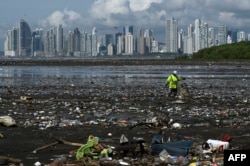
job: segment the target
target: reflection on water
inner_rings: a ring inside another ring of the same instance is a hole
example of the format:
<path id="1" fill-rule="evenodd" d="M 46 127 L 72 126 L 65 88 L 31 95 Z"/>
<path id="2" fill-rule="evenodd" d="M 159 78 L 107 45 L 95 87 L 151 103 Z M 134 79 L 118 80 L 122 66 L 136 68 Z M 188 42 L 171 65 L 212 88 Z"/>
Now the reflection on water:
<path id="1" fill-rule="evenodd" d="M 90 81 L 93 79 L 109 79 L 119 81 L 123 80 L 128 83 L 135 81 L 141 81 L 146 79 L 150 79 L 161 80 L 166 78 L 173 70 L 177 70 L 180 76 L 199 80 L 201 78 L 212 78 L 216 79 L 221 78 L 249 78 L 248 74 L 250 70 L 250 67 L 246 66 L 236 67 L 238 66 L 217 66 L 213 65 L 209 66 L 197 66 L 199 65 L 189 66 L 171 66 L 158 65 L 156 66 L 53 66 L 41 66 L 37 67 L 33 66 L 2 66 L 0 69 L 1 86 L 22 85 L 54 84 L 60 84 L 62 79 L 68 79 L 75 84 L 79 84 L 85 81 Z M 55 78 L 58 80 L 55 82 Z"/>

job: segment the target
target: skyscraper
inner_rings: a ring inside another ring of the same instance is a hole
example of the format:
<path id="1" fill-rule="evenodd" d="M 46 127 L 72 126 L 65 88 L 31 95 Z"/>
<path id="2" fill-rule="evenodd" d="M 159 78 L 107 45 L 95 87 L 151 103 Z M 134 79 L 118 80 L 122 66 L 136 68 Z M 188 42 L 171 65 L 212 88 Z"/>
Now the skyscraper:
<path id="1" fill-rule="evenodd" d="M 177 20 L 173 18 L 169 18 L 168 20 L 167 18 L 166 29 L 166 52 L 171 53 L 177 53 L 178 51 L 178 24 Z"/>
<path id="2" fill-rule="evenodd" d="M 203 49 L 208 47 L 208 24 L 206 23 L 200 25 L 199 41 L 199 49 Z"/>
<path id="3" fill-rule="evenodd" d="M 129 26 L 125 26 L 123 29 L 123 34 L 124 36 L 130 33 L 133 35 L 133 26 L 131 25 Z"/>
<path id="4" fill-rule="evenodd" d="M 153 33 L 151 29 L 146 29 L 144 32 L 145 46 L 145 53 L 150 53 L 152 51 L 152 47 Z"/>
<path id="5" fill-rule="evenodd" d="M 61 24 L 57 27 L 56 40 L 56 50 L 59 55 L 62 55 L 63 51 L 63 28 Z"/>
<path id="6" fill-rule="evenodd" d="M 246 33 L 244 31 L 240 31 L 239 33 L 238 31 L 237 37 L 238 39 L 237 40 L 238 42 L 245 41 L 246 41 Z"/>
<path id="7" fill-rule="evenodd" d="M 25 20 L 21 19 L 19 25 L 19 49 L 18 47 L 19 52 L 19 56 L 30 56 L 31 52 L 31 41 L 32 39 L 31 34 L 31 30 L 28 24 Z"/>
<path id="8" fill-rule="evenodd" d="M 194 45 L 195 47 L 194 48 L 194 52 L 198 52 L 200 49 L 200 32 L 201 20 L 200 19 L 196 19 L 195 21 L 194 38 L 195 36 L 194 43 L 195 41 Z"/>
<path id="9" fill-rule="evenodd" d="M 130 55 L 134 54 L 133 53 L 133 46 L 134 44 L 133 39 L 133 35 L 131 33 L 127 33 L 129 34 L 125 35 L 125 54 Z"/>
<path id="10" fill-rule="evenodd" d="M 142 28 L 139 28 L 137 31 L 137 52 L 142 55 L 143 54 L 145 54 L 145 40 L 143 35 L 143 31 Z"/>
<path id="11" fill-rule="evenodd" d="M 114 44 L 114 38 L 113 34 L 107 34 L 106 33 L 105 38 L 106 47 L 108 47 L 109 44 Z"/>
<path id="12" fill-rule="evenodd" d="M 92 52 L 91 50 L 92 56 L 97 56 L 97 48 L 98 44 L 97 35 L 97 30 L 95 26 L 92 30 L 92 42 L 91 46 L 92 44 L 92 50 L 91 48 Z"/>
<path id="13" fill-rule="evenodd" d="M 227 43 L 227 27 L 224 25 L 219 25 L 218 28 L 218 45 L 222 45 Z"/>
<path id="14" fill-rule="evenodd" d="M 33 32 L 32 33 L 32 45 L 31 43 L 32 47 L 31 45 L 32 52 L 31 50 L 32 53 L 32 56 L 39 56 L 43 55 L 44 46 L 43 45 L 43 29 L 38 29 L 38 28 Z"/>
<path id="15" fill-rule="evenodd" d="M 19 44 L 18 45 L 19 39 L 19 29 L 15 27 L 14 28 L 8 31 L 7 30 L 6 39 L 4 43 L 4 52 L 5 56 L 16 56 L 18 54 L 18 50 Z"/>
<path id="16" fill-rule="evenodd" d="M 187 54 L 192 54 L 194 50 L 194 41 L 193 43 L 194 39 L 194 36 L 193 27 L 191 23 L 188 28 L 187 41 L 187 45 L 186 43 L 187 49 L 186 48 L 187 53 L 186 51 Z"/>

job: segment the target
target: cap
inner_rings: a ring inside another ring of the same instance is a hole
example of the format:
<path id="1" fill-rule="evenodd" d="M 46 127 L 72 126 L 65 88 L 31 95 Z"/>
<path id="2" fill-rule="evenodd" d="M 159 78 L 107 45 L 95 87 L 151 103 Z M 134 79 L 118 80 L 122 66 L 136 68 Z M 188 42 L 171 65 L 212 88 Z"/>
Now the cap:
<path id="1" fill-rule="evenodd" d="M 177 71 L 173 71 L 173 74 L 177 74 Z"/>

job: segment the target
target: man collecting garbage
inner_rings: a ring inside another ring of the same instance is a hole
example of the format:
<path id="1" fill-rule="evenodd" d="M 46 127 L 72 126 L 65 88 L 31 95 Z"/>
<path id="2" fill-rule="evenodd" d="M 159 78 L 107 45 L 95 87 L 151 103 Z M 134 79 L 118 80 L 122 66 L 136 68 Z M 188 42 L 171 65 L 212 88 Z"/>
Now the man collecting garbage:
<path id="1" fill-rule="evenodd" d="M 172 96 L 176 97 L 177 96 L 178 82 L 185 79 L 186 78 L 182 78 L 177 75 L 177 71 L 176 70 L 171 73 L 173 74 L 170 74 L 167 78 L 165 82 L 165 86 L 168 86 L 169 90 L 168 96 L 170 96 L 168 97 Z"/>

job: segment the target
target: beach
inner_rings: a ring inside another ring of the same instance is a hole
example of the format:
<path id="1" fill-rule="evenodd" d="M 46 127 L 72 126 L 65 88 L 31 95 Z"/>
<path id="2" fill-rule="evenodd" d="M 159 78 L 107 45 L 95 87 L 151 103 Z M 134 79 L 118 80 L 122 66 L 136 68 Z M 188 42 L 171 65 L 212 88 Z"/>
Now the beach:
<path id="1" fill-rule="evenodd" d="M 250 122 L 249 113 L 250 107 L 249 103 L 250 96 L 248 83 L 250 78 L 246 75 L 244 78 L 224 77 L 214 77 L 211 75 L 204 77 L 191 77 L 182 82 L 188 84 L 189 98 L 172 98 L 167 96 L 168 88 L 164 87 L 165 78 L 153 78 L 145 76 L 131 77 L 121 75 L 117 76 L 112 76 L 102 77 L 95 76 L 85 78 L 81 78 L 81 82 L 76 78 L 45 76 L 40 80 L 41 84 L 23 84 L 19 79 L 14 83 L 0 87 L 1 107 L 1 111 L 0 116 L 10 116 L 15 120 L 17 125 L 12 127 L 0 126 L 0 133 L 4 136 L 0 138 L 0 156 L 6 156 L 11 158 L 20 159 L 23 165 L 32 165 L 39 160 L 43 165 L 51 163 L 59 156 L 67 156 L 66 160 L 75 161 L 75 155 L 69 152 L 77 150 L 78 147 L 66 145 L 62 143 L 58 143 L 52 146 L 34 152 L 37 148 L 57 142 L 59 138 L 71 142 L 80 143 L 85 144 L 89 135 L 93 135 L 100 138 L 100 143 L 114 146 L 119 144 L 119 139 L 122 133 L 126 134 L 130 141 L 135 137 L 145 138 L 145 142 L 150 145 L 152 137 L 162 129 L 164 132 L 164 139 L 174 141 L 180 139 L 191 140 L 197 144 L 201 144 L 208 139 L 213 139 L 220 140 L 224 134 L 229 134 L 233 138 L 231 144 L 236 149 L 250 149 L 250 143 L 248 134 L 250 133 L 249 126 Z M 243 73 L 249 71 L 248 64 L 241 63 L 232 65 L 230 62 L 229 67 L 235 66 L 232 71 Z M 155 118 L 160 119 L 156 125 L 137 125 L 138 123 Z M 184 72 L 185 64 L 180 65 L 174 64 Z M 176 128 L 171 125 L 175 122 L 182 126 Z M 203 65 L 212 67 L 214 64 L 204 63 Z M 23 78 L 27 83 L 31 78 Z M 172 119 L 173 123 L 167 124 Z M 2 81 L 8 78 L 2 77 Z"/>

